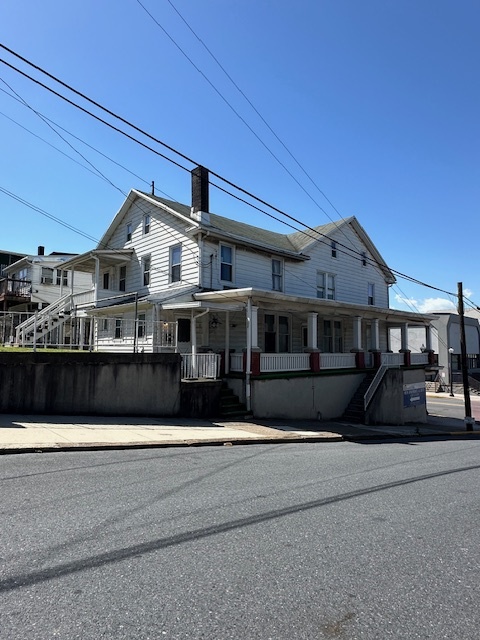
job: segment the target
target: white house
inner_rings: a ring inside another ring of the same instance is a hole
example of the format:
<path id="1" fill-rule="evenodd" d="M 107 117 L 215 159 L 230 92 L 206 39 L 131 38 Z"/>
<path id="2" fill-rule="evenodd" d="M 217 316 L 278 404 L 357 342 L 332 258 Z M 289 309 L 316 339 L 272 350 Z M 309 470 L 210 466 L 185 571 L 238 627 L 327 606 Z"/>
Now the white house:
<path id="1" fill-rule="evenodd" d="M 96 350 L 137 351 L 181 351 L 195 378 L 215 370 L 221 356 L 222 375 L 247 379 L 245 395 L 249 398 L 249 377 L 286 372 L 357 371 L 389 364 L 397 366 L 427 366 L 430 358 L 430 316 L 389 309 L 389 287 L 396 279 L 356 217 L 289 234 L 276 233 L 209 212 L 208 171 L 199 166 L 192 171 L 192 207 L 132 189 L 96 248 L 65 261 L 62 268 L 69 273 L 70 282 L 76 282 L 79 273 L 90 273 L 90 287 L 80 294 L 72 290 L 67 302 L 69 311 L 73 309 L 83 343 Z M 412 326 L 424 328 L 426 353 L 410 354 L 407 329 Z M 36 322 L 55 322 L 55 317 L 63 314 L 63 303 L 55 302 Z M 400 328 L 401 342 L 399 352 L 391 353 L 390 329 Z M 23 326 L 17 336 L 19 344 L 32 339 L 33 326 Z"/>

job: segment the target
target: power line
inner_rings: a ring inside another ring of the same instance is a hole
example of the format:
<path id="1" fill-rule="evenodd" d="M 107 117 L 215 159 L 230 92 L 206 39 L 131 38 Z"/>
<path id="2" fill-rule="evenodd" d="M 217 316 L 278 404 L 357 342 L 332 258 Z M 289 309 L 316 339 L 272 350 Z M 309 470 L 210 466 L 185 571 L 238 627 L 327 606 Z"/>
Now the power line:
<path id="1" fill-rule="evenodd" d="M 202 164 L 197 162 L 138 127 L 75 89 L 4 45 L 0 42 L 0 47 L 60 84 L 113 117 L 128 125 L 148 138 L 189 162 L 196 165 Z M 189 169 L 142 142 L 66 97 L 2 59 L 0 59 L 2 63 L 39 85 L 63 100 L 118 132 L 180 168 L 188 172 Z M 274 206 L 212 170 L 209 170 L 212 175 L 229 186 L 298 224 L 302 225 L 304 229 L 296 229 L 304 233 L 306 229 L 319 236 L 328 237 L 317 229 L 305 225 L 293 216 Z M 413 283 L 450 295 L 456 295 L 443 289 L 434 286 L 390 268 L 391 272 Z M 252 204 L 227 191 L 214 183 L 210 182 L 215 187 L 251 206 Z M 373 259 L 369 259 L 381 268 L 388 268 L 386 264 L 379 263 Z M 256 207 L 252 207 L 281 222 L 286 223 Z M 351 252 L 352 250 L 341 243 L 336 243 Z M 312 239 L 318 239 L 315 235 Z M 358 259 L 364 259 L 363 255 Z"/>

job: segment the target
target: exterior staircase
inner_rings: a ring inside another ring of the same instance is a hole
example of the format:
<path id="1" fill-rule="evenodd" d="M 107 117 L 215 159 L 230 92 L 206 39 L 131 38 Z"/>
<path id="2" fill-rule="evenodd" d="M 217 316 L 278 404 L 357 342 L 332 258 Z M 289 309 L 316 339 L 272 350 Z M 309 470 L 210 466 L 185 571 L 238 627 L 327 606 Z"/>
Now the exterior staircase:
<path id="1" fill-rule="evenodd" d="M 227 384 L 223 381 L 220 396 L 220 416 L 223 418 L 244 418 L 247 414 L 246 405 L 239 400 L 238 396 L 234 394 L 233 390 L 229 388 Z"/>
<path id="2" fill-rule="evenodd" d="M 365 420 L 364 397 L 367 390 L 370 386 L 375 376 L 375 371 L 367 373 L 352 397 L 342 417 L 342 420 L 350 422 L 363 424 Z"/>
<path id="3" fill-rule="evenodd" d="M 73 309 L 73 298 L 71 294 L 67 294 L 54 303 L 47 306 L 43 309 L 20 324 L 16 328 L 16 337 L 15 342 L 17 346 L 29 346 L 48 336 L 53 330 L 62 325 L 69 319 Z"/>

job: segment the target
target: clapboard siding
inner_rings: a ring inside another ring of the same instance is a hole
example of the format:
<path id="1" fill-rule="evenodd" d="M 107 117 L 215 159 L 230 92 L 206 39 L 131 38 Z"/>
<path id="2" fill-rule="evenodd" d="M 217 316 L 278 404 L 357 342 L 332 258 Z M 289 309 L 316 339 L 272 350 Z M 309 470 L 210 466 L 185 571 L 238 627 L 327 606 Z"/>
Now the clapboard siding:
<path id="1" fill-rule="evenodd" d="M 332 257 L 330 242 L 319 242 L 312 245 L 309 251 L 310 260 L 302 261 L 284 260 L 283 285 L 283 294 L 317 298 L 317 271 L 328 273 L 335 275 L 335 297 L 338 301 L 356 304 L 368 304 L 368 283 L 374 284 L 375 294 L 375 306 L 386 308 L 388 304 L 388 286 L 381 270 L 374 262 L 366 248 L 355 233 L 349 226 L 331 236 L 337 243 L 337 257 Z M 237 288 L 250 287 L 266 290 L 272 290 L 272 258 L 279 258 L 268 252 L 256 251 L 232 244 L 234 248 L 234 277 L 231 285 Z M 210 241 L 204 243 L 202 262 L 205 266 L 203 272 L 203 286 L 215 289 L 221 289 L 230 284 L 220 280 L 220 242 Z M 366 266 L 362 264 L 361 253 L 366 253 Z M 340 246 L 352 247 L 352 253 Z"/>
<path id="2" fill-rule="evenodd" d="M 109 248 L 133 248 L 134 252 L 131 261 L 127 263 L 127 278 L 126 285 L 127 291 L 137 291 L 143 295 L 183 284 L 198 285 L 199 274 L 198 261 L 198 246 L 195 240 L 189 237 L 185 232 L 186 223 L 166 211 L 143 200 L 137 199 L 130 207 L 120 221 L 109 242 Z M 170 248 L 178 244 L 182 245 L 181 283 L 170 283 Z M 149 256 L 151 261 L 150 274 L 150 283 L 147 287 L 143 285 L 143 259 Z M 148 234 L 144 233 L 144 215 L 150 215 L 150 230 Z M 131 224 L 132 232 L 131 241 L 127 240 L 127 224 Z"/>

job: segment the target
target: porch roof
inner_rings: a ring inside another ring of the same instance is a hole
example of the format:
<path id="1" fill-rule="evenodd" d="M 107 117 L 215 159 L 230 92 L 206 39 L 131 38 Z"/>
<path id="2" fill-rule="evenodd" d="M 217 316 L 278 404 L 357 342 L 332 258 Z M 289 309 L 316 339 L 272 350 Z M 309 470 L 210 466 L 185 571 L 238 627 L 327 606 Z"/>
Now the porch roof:
<path id="1" fill-rule="evenodd" d="M 95 273 L 96 259 L 100 260 L 103 267 L 107 267 L 120 265 L 130 261 L 133 254 L 133 249 L 95 249 L 74 257 L 64 262 L 61 269 L 67 270 L 79 268 L 79 271 L 91 273 Z"/>
<path id="2" fill-rule="evenodd" d="M 433 315 L 410 312 L 387 308 L 341 302 L 338 301 L 289 295 L 276 292 L 260 290 L 252 288 L 236 289 L 198 293 L 193 296 L 198 301 L 207 302 L 218 302 L 220 306 L 234 302 L 245 304 L 251 297 L 253 305 L 278 311 L 294 311 L 314 312 L 325 315 L 327 313 L 331 316 L 348 317 L 359 316 L 370 319 L 381 319 L 391 324 L 398 324 L 407 323 L 411 325 L 424 326 L 430 324 L 435 319 Z"/>

